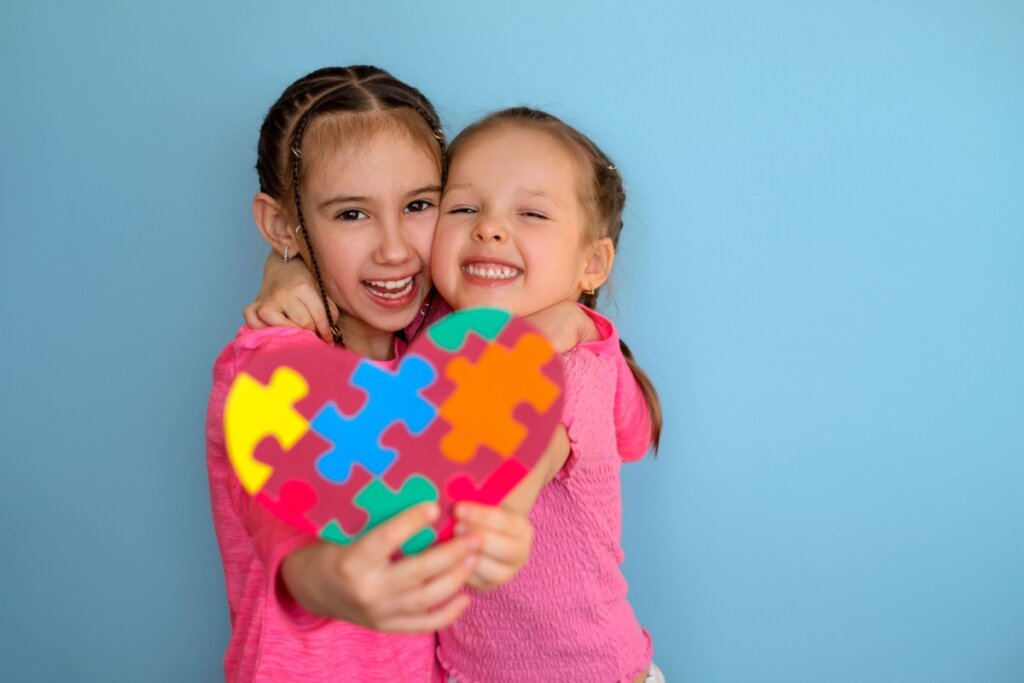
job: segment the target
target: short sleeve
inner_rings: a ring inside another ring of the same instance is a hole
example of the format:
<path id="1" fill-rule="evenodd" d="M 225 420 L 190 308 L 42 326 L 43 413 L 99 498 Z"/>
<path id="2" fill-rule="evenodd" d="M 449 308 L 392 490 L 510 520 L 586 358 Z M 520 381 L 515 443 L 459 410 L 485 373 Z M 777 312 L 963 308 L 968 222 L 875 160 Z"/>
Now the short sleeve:
<path id="1" fill-rule="evenodd" d="M 605 317 L 589 308 L 581 306 L 582 310 L 589 316 L 594 323 L 601 338 L 597 341 L 578 345 L 590 350 L 599 356 L 613 361 L 615 370 L 615 383 L 614 416 L 618 451 L 622 461 L 634 461 L 644 456 L 651 447 L 652 427 L 646 399 L 623 353 L 617 331 L 612 322 Z"/>

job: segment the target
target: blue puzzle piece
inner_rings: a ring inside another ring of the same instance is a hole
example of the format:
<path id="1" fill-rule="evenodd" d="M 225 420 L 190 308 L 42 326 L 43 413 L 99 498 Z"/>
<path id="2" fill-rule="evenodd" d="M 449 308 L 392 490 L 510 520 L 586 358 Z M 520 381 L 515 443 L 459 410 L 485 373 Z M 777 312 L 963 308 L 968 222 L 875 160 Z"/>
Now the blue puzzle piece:
<path id="1" fill-rule="evenodd" d="M 437 408 L 421 397 L 418 393 L 436 379 L 436 370 L 420 356 L 408 355 L 401 362 L 396 372 L 392 373 L 366 361 L 361 361 L 352 376 L 351 385 L 365 389 L 369 398 L 363 408 L 351 418 L 341 415 L 333 403 L 329 403 L 312 419 L 311 428 L 332 444 L 332 449 L 319 458 L 316 465 L 318 473 L 330 482 L 341 484 L 348 480 L 353 464 L 359 463 L 374 475 L 382 475 L 391 465 L 397 456 L 395 450 L 381 447 L 380 438 L 390 425 L 398 421 L 404 422 L 408 430 L 414 435 L 423 431 L 433 420 L 437 412 Z"/>

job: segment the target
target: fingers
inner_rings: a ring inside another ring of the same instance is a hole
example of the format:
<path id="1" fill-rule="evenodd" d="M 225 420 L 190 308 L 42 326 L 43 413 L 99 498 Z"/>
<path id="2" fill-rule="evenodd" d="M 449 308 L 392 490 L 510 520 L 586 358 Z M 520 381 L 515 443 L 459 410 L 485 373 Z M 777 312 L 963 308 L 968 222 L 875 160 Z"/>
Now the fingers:
<path id="1" fill-rule="evenodd" d="M 522 567 L 527 561 L 533 536 L 533 528 L 525 516 L 505 509 L 469 503 L 462 503 L 457 506 L 455 514 L 458 521 L 456 528 L 456 535 L 470 534 L 479 536 L 481 541 L 480 558 L 475 570 L 467 582 L 470 587 L 480 590 L 487 590 L 508 582 Z"/>
<path id="2" fill-rule="evenodd" d="M 436 503 L 426 502 L 409 508 L 374 528 L 352 545 L 353 549 L 360 548 L 354 555 L 360 558 L 361 570 L 370 571 L 383 565 L 390 564 L 390 558 L 398 550 L 404 542 L 424 528 L 433 523 L 439 517 L 439 509 Z"/>
<path id="3" fill-rule="evenodd" d="M 477 567 L 479 555 L 468 555 L 455 565 L 437 576 L 406 591 L 397 593 L 387 598 L 381 607 L 383 612 L 389 614 L 410 616 L 425 613 L 437 606 L 447 602 L 458 594 Z"/>
<path id="4" fill-rule="evenodd" d="M 483 552 L 493 556 L 492 551 L 498 552 L 499 542 L 502 538 L 525 540 L 527 547 L 532 539 L 532 526 L 526 516 L 500 507 L 468 502 L 461 502 L 455 508 L 454 515 L 457 521 L 456 534 L 461 535 L 469 531 L 485 534 Z"/>
<path id="5" fill-rule="evenodd" d="M 256 310 L 257 315 L 265 324 L 265 326 L 282 327 L 298 327 L 280 308 L 275 305 L 269 304 L 261 304 Z"/>
<path id="6" fill-rule="evenodd" d="M 503 563 L 482 555 L 473 573 L 467 580 L 467 585 L 475 590 L 486 591 L 505 584 L 518 572 L 519 567 Z"/>
<path id="7" fill-rule="evenodd" d="M 311 288 L 305 287 L 298 291 L 296 295 L 299 300 L 305 305 L 317 333 L 320 338 L 329 343 L 333 342 L 333 334 L 328 323 L 327 317 L 323 307 L 323 303 L 317 292 L 313 291 Z M 336 307 L 333 306 L 333 302 L 328 302 L 333 310 L 333 319 L 337 320 Z"/>
<path id="8" fill-rule="evenodd" d="M 393 565 L 393 569 L 395 581 L 402 585 L 408 585 L 419 584 L 460 565 L 466 558 L 478 553 L 482 545 L 482 540 L 476 535 L 467 535 L 434 547 L 420 554 L 404 558 Z"/>
<path id="9" fill-rule="evenodd" d="M 297 297 L 283 297 L 280 305 L 283 309 L 284 313 L 290 321 L 292 325 L 312 331 L 316 331 L 313 317 L 305 301 Z"/>
<path id="10" fill-rule="evenodd" d="M 267 326 L 260 318 L 257 313 L 257 309 L 261 305 L 257 302 L 252 302 L 243 309 L 243 314 L 246 325 L 252 329 L 261 329 Z"/>

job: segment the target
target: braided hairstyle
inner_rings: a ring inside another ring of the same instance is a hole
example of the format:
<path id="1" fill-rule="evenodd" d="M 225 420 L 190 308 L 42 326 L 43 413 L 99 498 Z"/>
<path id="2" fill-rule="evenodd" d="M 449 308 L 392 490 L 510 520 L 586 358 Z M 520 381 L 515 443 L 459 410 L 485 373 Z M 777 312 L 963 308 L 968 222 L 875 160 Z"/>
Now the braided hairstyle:
<path id="1" fill-rule="evenodd" d="M 304 150 L 303 141 L 313 124 L 351 114 L 380 118 L 406 128 L 415 139 L 426 139 L 431 148 L 437 151 L 443 186 L 446 169 L 444 135 L 436 109 L 419 90 L 399 80 L 386 71 L 374 66 L 357 65 L 345 67 L 326 67 L 307 74 L 290 85 L 270 108 L 262 124 L 258 143 L 256 168 L 261 191 L 280 201 L 286 210 L 292 210 L 297 223 L 296 234 L 301 234 L 310 257 L 310 264 L 336 344 L 342 344 L 341 334 L 331 314 L 326 291 L 313 245 L 303 217 L 301 192 L 304 175 L 311 165 L 307 160 L 315 150 Z"/>
<path id="2" fill-rule="evenodd" d="M 609 238 L 616 249 L 624 225 L 623 213 L 627 196 L 620 173 L 614 163 L 590 138 L 558 118 L 543 111 L 526 107 L 514 107 L 495 112 L 465 128 L 452 142 L 448 150 L 448 163 L 457 156 L 459 149 L 475 136 L 485 131 L 505 126 L 528 128 L 549 134 L 576 156 L 585 175 L 580 188 L 580 203 L 589 212 L 590 240 Z M 636 361 L 628 346 L 620 339 L 621 350 L 644 396 L 652 424 L 652 445 L 657 452 L 663 420 L 659 397 L 652 382 Z M 579 299 L 580 303 L 592 309 L 596 307 L 599 292 L 583 292 Z"/>

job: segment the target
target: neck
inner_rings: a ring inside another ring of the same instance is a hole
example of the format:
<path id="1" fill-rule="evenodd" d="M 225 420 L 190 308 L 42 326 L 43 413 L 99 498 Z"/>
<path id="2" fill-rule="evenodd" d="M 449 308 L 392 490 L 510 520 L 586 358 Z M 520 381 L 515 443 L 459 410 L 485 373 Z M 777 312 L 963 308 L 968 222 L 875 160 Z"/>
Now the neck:
<path id="1" fill-rule="evenodd" d="M 374 360 L 389 360 L 393 358 L 394 352 L 394 333 L 369 327 L 363 322 L 342 314 L 337 322 L 345 347 L 361 356 Z"/>

